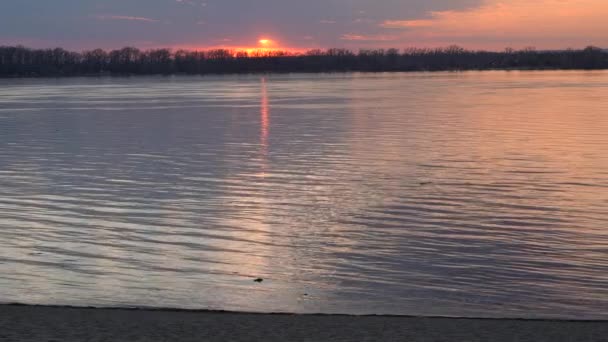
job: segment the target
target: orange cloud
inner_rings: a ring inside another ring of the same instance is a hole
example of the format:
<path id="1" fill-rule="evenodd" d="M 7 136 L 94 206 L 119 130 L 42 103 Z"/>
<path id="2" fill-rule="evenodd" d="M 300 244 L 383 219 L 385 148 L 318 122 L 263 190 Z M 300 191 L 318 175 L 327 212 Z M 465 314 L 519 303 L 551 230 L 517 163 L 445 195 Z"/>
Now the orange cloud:
<path id="1" fill-rule="evenodd" d="M 470 41 L 480 38 L 490 41 L 494 39 L 508 40 L 533 43 L 549 45 L 569 44 L 582 45 L 593 43 L 598 44 L 608 44 L 608 37 L 605 33 L 608 29 L 608 0 L 486 0 L 482 6 L 473 9 L 460 11 L 446 11 L 430 12 L 430 19 L 416 20 L 387 20 L 381 23 L 381 27 L 389 29 L 404 29 L 403 38 L 423 37 L 429 39 L 455 40 L 459 38 L 465 38 Z"/>

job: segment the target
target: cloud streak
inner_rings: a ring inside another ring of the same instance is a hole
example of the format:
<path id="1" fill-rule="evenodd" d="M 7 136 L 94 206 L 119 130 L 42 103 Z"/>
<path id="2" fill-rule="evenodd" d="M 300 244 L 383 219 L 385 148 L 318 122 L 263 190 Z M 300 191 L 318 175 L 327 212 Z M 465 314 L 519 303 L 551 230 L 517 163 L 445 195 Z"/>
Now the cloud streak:
<path id="1" fill-rule="evenodd" d="M 379 25 L 384 28 L 411 28 L 430 27 L 435 24 L 435 20 L 427 20 L 424 19 L 420 20 L 386 20 Z"/>
<path id="2" fill-rule="evenodd" d="M 159 22 L 159 20 L 145 17 L 136 16 L 114 15 L 96 15 L 98 16 L 94 16 L 99 20 L 113 20 L 128 21 L 145 22 L 152 23 Z"/>
<path id="3" fill-rule="evenodd" d="M 343 34 L 340 39 L 346 41 L 372 42 L 382 42 L 395 41 L 399 38 L 397 36 L 377 35 L 372 35 L 352 34 Z"/>

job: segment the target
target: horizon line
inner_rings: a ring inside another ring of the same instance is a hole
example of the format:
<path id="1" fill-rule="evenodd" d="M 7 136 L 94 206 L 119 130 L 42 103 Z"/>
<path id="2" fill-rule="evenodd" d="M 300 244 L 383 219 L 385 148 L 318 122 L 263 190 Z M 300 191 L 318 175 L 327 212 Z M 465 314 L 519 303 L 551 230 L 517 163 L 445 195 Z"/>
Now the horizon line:
<path id="1" fill-rule="evenodd" d="M 243 53 L 252 54 L 264 54 L 282 53 L 295 56 L 315 51 L 328 52 L 333 50 L 353 53 L 369 51 L 383 51 L 396 50 L 399 54 L 409 50 L 420 51 L 437 51 L 449 49 L 457 49 L 464 52 L 492 52 L 496 53 L 515 52 L 528 52 L 532 51 L 541 52 L 580 51 L 590 48 L 599 49 L 603 51 L 608 51 L 608 48 L 603 47 L 591 44 L 576 48 L 570 47 L 546 49 L 539 49 L 532 45 L 524 46 L 520 48 L 514 48 L 510 46 L 506 46 L 502 49 L 478 49 L 470 48 L 457 44 L 438 45 L 432 47 L 406 46 L 401 48 L 393 47 L 362 47 L 358 48 L 338 47 L 308 47 L 304 48 L 278 47 L 254 47 L 232 46 L 220 46 L 196 47 L 176 46 L 140 47 L 128 44 L 121 47 L 105 48 L 100 47 L 96 48 L 80 49 L 65 48 L 59 45 L 52 47 L 34 47 L 22 44 L 6 44 L 0 43 L 0 48 L 23 48 L 31 50 L 48 50 L 61 49 L 65 51 L 81 53 L 102 50 L 107 52 L 118 51 L 129 48 L 138 50 L 142 52 L 150 51 L 167 50 L 172 53 L 181 51 L 190 52 L 223 51 L 228 51 L 235 54 Z"/>

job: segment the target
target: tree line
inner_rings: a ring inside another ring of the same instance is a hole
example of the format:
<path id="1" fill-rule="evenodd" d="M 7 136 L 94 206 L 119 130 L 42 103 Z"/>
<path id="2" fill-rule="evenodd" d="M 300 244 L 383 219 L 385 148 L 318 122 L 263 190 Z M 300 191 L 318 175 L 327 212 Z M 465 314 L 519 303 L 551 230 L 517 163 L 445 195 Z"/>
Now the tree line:
<path id="1" fill-rule="evenodd" d="M 372 49 L 355 52 L 345 49 L 311 50 L 305 53 L 292 53 L 284 51 L 256 51 L 250 52 L 219 49 L 196 51 L 161 49 L 142 50 L 130 47 L 109 51 L 99 49 L 81 52 L 69 51 L 61 48 L 49 49 L 33 49 L 20 46 L 0 46 L 0 77 L 13 77 L 106 75 L 202 74 L 286 72 L 346 72 L 350 71 L 371 72 L 400 71 L 441 71 L 511 69 L 608 69 L 608 51 L 592 46 L 580 50 L 540 51 L 530 47 L 520 50 L 506 49 L 502 52 L 472 51 L 456 46 L 444 48 Z"/>

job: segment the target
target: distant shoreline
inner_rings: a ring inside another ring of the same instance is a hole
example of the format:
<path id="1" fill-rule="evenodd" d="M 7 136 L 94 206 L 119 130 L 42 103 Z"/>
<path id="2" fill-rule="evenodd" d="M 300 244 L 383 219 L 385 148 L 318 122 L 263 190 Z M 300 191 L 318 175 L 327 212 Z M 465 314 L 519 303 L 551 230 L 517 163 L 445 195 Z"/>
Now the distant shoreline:
<path id="1" fill-rule="evenodd" d="M 454 73 L 477 72 L 531 72 L 554 71 L 608 71 L 608 67 L 600 69 L 575 69 L 553 68 L 530 68 L 476 69 L 431 70 L 393 71 L 359 71 L 355 70 L 351 71 L 299 71 L 291 72 L 287 71 L 283 72 L 272 71 L 240 73 L 213 73 L 199 74 L 177 73 L 165 74 L 161 73 L 157 74 L 102 73 L 96 74 L 51 75 L 0 75 L 0 80 L 21 79 L 38 79 L 51 78 L 58 79 L 81 78 L 120 78 L 143 77 L 184 77 L 227 76 L 240 76 L 291 75 L 334 75 L 360 73 L 361 74 L 378 74 L 389 73 L 402 74 L 425 73 Z"/>
<path id="2" fill-rule="evenodd" d="M 96 50 L 81 52 L 68 51 L 60 48 L 52 49 L 31 49 L 20 46 L 0 46 L 0 78 L 27 77 L 63 77 L 165 75 L 189 75 L 318 73 L 376 72 L 480 71 L 501 70 L 509 71 L 550 70 L 608 70 L 608 51 L 595 47 L 588 47 L 581 50 L 537 51 L 531 48 L 520 50 L 508 49 L 502 52 L 473 51 L 454 46 L 435 49 L 423 49 L 411 48 L 403 50 L 391 49 L 361 50 L 357 52 L 343 49 L 312 50 L 303 54 L 275 51 L 248 53 L 238 51 L 221 49 L 202 51 L 171 50 L 167 49 L 145 50 L 129 47 L 112 51 Z"/>
<path id="3" fill-rule="evenodd" d="M 442 318 L 391 316 L 302 315 L 282 314 L 262 314 L 208 311 L 144 309 L 107 309 L 14 305 L 0 305 L 0 341 L 76 341 L 91 340 L 124 341 L 223 341 L 227 340 L 244 341 L 379 341 L 505 341 L 603 341 L 608 335 L 608 321 L 569 321 L 498 319 Z"/>

